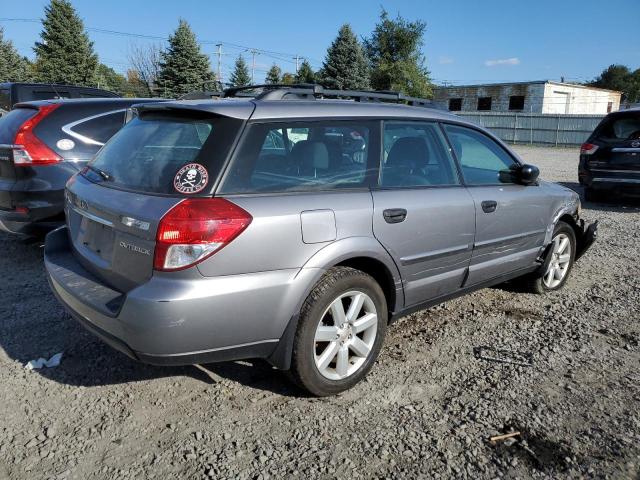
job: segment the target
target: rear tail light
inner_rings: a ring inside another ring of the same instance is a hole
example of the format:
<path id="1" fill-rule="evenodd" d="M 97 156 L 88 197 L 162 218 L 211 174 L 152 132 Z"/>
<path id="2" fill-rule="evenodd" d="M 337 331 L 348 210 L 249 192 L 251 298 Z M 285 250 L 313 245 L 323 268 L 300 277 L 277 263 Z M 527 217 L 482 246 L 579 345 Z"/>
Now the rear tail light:
<path id="1" fill-rule="evenodd" d="M 241 208 L 227 200 L 220 198 L 190 198 L 179 203 L 166 213 L 160 222 L 156 237 L 156 245 L 154 257 L 154 269 L 162 271 L 173 271 L 188 268 L 204 260 L 228 244 L 247 228 L 252 220 L 251 215 Z"/>
<path id="2" fill-rule="evenodd" d="M 53 151 L 43 142 L 37 137 L 33 131 L 36 126 L 47 116 L 54 110 L 59 107 L 59 104 L 52 104 L 39 107 L 38 113 L 22 124 L 17 133 L 12 147 L 14 165 L 20 166 L 46 165 L 60 162 L 63 159 Z"/>
<path id="3" fill-rule="evenodd" d="M 594 154 L 597 151 L 599 147 L 596 145 L 588 143 L 584 143 L 581 147 L 580 152 L 581 154 L 590 155 Z"/>

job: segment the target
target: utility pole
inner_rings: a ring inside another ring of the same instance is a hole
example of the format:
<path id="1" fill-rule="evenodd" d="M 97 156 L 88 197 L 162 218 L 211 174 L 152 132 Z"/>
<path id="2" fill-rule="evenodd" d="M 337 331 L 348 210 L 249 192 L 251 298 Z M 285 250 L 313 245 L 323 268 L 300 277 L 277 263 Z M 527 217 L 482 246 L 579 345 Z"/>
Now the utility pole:
<path id="1" fill-rule="evenodd" d="M 296 55 L 295 57 L 296 67 L 295 72 L 296 70 L 296 75 L 298 74 L 299 66 L 299 55 Z"/>
<path id="2" fill-rule="evenodd" d="M 217 58 L 218 56 L 217 65 L 217 78 L 218 82 L 222 85 L 222 74 L 221 67 L 222 47 L 222 43 L 218 43 L 220 44 L 216 44 L 217 48 Z"/>
<path id="3" fill-rule="evenodd" d="M 252 62 L 251 79 L 251 83 L 255 85 L 254 76 L 255 78 L 255 61 L 256 55 L 257 53 L 255 49 L 253 49 L 251 50 L 252 58 Z"/>

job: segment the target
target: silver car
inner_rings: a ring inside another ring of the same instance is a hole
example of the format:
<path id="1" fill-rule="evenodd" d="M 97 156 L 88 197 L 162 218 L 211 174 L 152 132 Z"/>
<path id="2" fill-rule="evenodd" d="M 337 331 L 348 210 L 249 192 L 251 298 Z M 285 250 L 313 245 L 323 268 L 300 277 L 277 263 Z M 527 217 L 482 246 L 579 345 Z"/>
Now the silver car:
<path id="1" fill-rule="evenodd" d="M 489 132 L 454 115 L 429 108 L 416 99 L 395 98 L 415 105 L 386 102 L 394 95 L 365 92 L 333 92 L 305 86 L 267 90 L 253 98 L 182 101 L 137 106 L 137 115 L 101 149 L 93 161 L 67 183 L 65 226 L 47 235 L 45 250 L 46 267 L 52 291 L 73 317 L 109 344 L 133 358 L 157 365 L 194 364 L 260 357 L 286 371 L 313 395 L 332 395 L 354 386 L 370 371 L 381 349 L 389 323 L 401 316 L 476 290 L 520 277 L 535 293 L 557 290 L 567 282 L 573 263 L 595 241 L 596 223 L 587 227 L 580 217 L 580 200 L 574 191 L 538 179 L 538 169 L 522 163 L 516 154 Z"/>

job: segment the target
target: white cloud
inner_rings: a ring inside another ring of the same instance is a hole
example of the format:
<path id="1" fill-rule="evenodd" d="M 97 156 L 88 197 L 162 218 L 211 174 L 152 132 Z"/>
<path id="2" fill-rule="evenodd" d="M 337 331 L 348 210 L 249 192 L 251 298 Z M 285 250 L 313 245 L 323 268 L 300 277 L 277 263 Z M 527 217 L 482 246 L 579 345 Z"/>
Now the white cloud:
<path id="1" fill-rule="evenodd" d="M 441 56 L 438 61 L 439 64 L 450 64 L 454 63 L 454 59 L 450 57 L 445 56 Z"/>
<path id="2" fill-rule="evenodd" d="M 484 62 L 485 66 L 490 67 L 504 65 L 509 65 L 511 66 L 520 64 L 520 60 L 516 57 L 511 57 L 513 58 L 501 59 L 497 59 L 487 60 Z"/>

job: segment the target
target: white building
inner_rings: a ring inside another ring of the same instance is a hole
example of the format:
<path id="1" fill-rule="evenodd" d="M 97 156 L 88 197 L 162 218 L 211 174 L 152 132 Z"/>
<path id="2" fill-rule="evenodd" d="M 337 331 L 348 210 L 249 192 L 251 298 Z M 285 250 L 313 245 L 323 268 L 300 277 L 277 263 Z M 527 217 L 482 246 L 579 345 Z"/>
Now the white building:
<path id="1" fill-rule="evenodd" d="M 550 81 L 542 81 L 456 86 L 439 86 L 434 89 L 434 100 L 452 111 L 468 111 L 521 112 L 551 114 L 605 114 L 620 109 L 621 92 L 580 85 Z"/>

